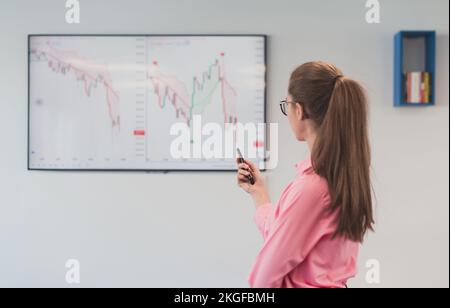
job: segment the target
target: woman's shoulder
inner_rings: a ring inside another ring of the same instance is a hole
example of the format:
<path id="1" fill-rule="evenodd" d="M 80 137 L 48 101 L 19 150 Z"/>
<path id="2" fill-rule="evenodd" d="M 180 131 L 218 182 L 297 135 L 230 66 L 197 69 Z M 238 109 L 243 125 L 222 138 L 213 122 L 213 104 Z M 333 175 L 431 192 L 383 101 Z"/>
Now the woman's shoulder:
<path id="1" fill-rule="evenodd" d="M 312 193 L 324 193 L 328 192 L 328 184 L 327 180 L 316 173 L 313 168 L 310 155 L 308 157 L 301 161 L 296 164 L 297 176 L 294 182 L 300 185 L 296 185 L 297 187 L 301 187 L 302 189 Z"/>
<path id="2" fill-rule="evenodd" d="M 304 192 L 304 193 L 320 195 L 324 197 L 329 193 L 328 181 L 324 178 L 317 174 L 314 170 L 310 169 L 310 170 L 298 175 L 294 182 L 297 184 L 296 186 Z"/>
<path id="3" fill-rule="evenodd" d="M 289 208 L 296 208 L 301 211 L 308 209 L 325 209 L 329 203 L 328 187 L 326 181 L 316 174 L 299 174 L 287 188 L 282 195 L 280 199 L 281 203 L 280 208 L 281 211 L 286 210 Z"/>

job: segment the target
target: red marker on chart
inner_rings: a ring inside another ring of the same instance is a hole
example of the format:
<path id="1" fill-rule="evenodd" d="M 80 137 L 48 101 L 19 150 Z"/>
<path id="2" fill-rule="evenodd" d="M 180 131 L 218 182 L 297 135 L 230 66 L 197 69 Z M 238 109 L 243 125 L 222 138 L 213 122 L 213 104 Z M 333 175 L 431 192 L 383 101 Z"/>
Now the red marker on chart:
<path id="1" fill-rule="evenodd" d="M 264 146 L 264 142 L 262 141 L 256 140 L 253 144 L 254 147 L 256 148 L 260 148 Z"/>
<path id="2" fill-rule="evenodd" d="M 134 136 L 144 136 L 145 134 L 145 130 L 134 130 Z"/>

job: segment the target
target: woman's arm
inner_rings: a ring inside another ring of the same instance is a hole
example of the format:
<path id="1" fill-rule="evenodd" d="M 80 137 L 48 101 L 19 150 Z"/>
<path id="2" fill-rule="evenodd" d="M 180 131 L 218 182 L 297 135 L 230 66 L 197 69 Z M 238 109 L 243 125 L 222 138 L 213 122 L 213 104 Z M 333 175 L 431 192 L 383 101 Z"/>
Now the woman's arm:
<path id="1" fill-rule="evenodd" d="M 267 237 L 269 228 L 269 218 L 272 211 L 272 207 L 273 207 L 271 203 L 267 203 L 258 207 L 256 210 L 254 217 L 255 224 L 256 224 L 264 239 L 264 241 Z"/>
<path id="2" fill-rule="evenodd" d="M 323 195 L 311 187 L 310 183 L 304 183 L 306 184 L 301 191 L 294 191 L 290 192 L 290 197 L 283 200 L 288 203 L 279 205 L 286 209 L 274 221 L 267 232 L 265 242 L 256 259 L 249 277 L 249 283 L 251 287 L 260 288 L 275 288 L 282 287 L 284 278 L 305 259 L 312 249 L 324 234 L 327 227 L 322 224 L 323 207 Z"/>
<path id="3" fill-rule="evenodd" d="M 261 174 L 260 170 L 250 161 L 246 161 L 243 163 L 238 163 L 238 172 L 237 181 L 239 186 L 251 195 L 254 204 L 256 208 L 254 219 L 257 226 L 264 238 L 266 238 L 268 228 L 267 224 L 268 218 L 272 208 L 272 206 L 264 178 Z M 255 181 L 254 185 L 249 184 L 247 176 L 251 173 Z"/>

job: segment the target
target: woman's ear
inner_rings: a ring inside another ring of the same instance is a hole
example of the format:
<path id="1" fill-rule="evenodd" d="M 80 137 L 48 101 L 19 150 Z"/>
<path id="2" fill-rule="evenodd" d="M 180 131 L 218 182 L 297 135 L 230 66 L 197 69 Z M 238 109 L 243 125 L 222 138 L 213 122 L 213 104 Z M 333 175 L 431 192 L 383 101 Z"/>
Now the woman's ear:
<path id="1" fill-rule="evenodd" d="M 303 108 L 300 103 L 296 103 L 295 106 L 295 114 L 298 121 L 303 120 Z"/>

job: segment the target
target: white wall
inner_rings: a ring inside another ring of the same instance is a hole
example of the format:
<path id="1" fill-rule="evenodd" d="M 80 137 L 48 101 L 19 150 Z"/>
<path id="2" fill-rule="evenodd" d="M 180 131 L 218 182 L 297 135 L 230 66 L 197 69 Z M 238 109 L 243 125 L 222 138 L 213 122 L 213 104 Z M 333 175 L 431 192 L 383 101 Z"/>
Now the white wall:
<path id="1" fill-rule="evenodd" d="M 81 263 L 81 286 L 216 287 L 245 287 L 248 272 L 262 241 L 253 222 L 253 207 L 246 195 L 237 189 L 233 173 L 176 173 L 164 174 L 126 173 L 78 173 L 28 172 L 26 168 L 27 136 L 27 33 L 264 33 L 270 35 L 269 48 L 268 113 L 270 122 L 280 122 L 280 163 L 277 169 L 267 174 L 273 200 L 277 199 L 281 190 L 294 175 L 292 165 L 306 154 L 306 145 L 294 142 L 284 117 L 280 115 L 277 101 L 285 96 L 289 74 L 297 65 L 309 60 L 323 59 L 336 63 L 347 75 L 362 80 L 368 89 L 371 101 L 371 128 L 374 186 L 377 196 L 377 232 L 369 237 L 362 249 L 360 257 L 360 275 L 352 281 L 351 286 L 370 287 L 364 280 L 366 259 L 376 258 L 381 262 L 381 287 L 449 286 L 449 64 L 449 2 L 445 0 L 381 0 L 382 23 L 378 25 L 365 24 L 365 0 L 277 1 L 208 0 L 188 1 L 162 0 L 97 0 L 81 1 L 81 25 L 67 25 L 64 20 L 64 0 L 23 1 L 1 1 L 0 11 L 0 286 L 65 286 L 65 260 L 76 257 Z M 393 109 L 392 104 L 393 35 L 401 29 L 434 29 L 438 31 L 437 66 L 437 107 L 417 109 Z"/>

